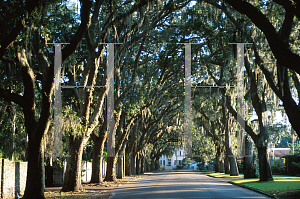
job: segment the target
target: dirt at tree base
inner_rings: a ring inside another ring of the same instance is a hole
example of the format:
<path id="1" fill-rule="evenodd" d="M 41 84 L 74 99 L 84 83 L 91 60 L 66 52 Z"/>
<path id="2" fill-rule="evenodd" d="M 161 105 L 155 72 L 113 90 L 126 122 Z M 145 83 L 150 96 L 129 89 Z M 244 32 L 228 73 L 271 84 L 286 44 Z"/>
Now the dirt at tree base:
<path id="1" fill-rule="evenodd" d="M 70 192 L 50 191 L 45 192 L 45 195 L 46 199 L 61 199 L 59 198 L 69 199 L 73 198 L 77 199 L 81 198 L 94 199 L 106 199 L 110 198 L 112 194 L 110 192 L 102 191 L 96 191 L 84 190 L 86 191 L 78 192 Z"/>

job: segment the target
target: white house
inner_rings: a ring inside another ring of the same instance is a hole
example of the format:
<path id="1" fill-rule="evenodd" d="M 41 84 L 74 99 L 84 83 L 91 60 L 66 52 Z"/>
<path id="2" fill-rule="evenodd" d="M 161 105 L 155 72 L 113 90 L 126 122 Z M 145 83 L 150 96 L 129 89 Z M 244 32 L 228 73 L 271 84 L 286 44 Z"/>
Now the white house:
<path id="1" fill-rule="evenodd" d="M 183 164 L 182 163 L 183 158 L 184 160 L 184 149 L 182 149 L 176 148 L 172 156 L 171 157 L 165 156 L 167 155 L 162 155 L 160 158 L 160 167 L 166 169 L 164 170 L 168 170 L 175 169 L 177 165 Z"/>

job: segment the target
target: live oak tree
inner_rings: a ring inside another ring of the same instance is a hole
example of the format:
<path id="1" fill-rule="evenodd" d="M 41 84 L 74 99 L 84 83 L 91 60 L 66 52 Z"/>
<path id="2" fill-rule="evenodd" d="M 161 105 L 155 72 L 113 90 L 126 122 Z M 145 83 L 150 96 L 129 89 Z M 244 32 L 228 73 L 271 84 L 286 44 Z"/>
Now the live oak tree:
<path id="1" fill-rule="evenodd" d="M 42 139 L 48 130 L 50 122 L 51 105 L 54 86 L 53 78 L 54 76 L 54 63 L 48 60 L 44 53 L 45 41 L 38 32 L 42 25 L 39 20 L 31 15 L 33 11 L 43 17 L 45 13 L 43 9 L 46 4 L 42 4 L 38 1 L 25 1 L 25 15 L 21 15 L 19 22 L 17 19 L 18 26 L 12 28 L 6 39 L 2 37 L 1 54 L 1 58 L 13 64 L 17 67 L 22 78 L 24 89 L 24 94 L 23 96 L 5 89 L 1 88 L 0 92 L 0 96 L 8 101 L 12 101 L 22 107 L 25 120 L 25 125 L 29 140 L 28 147 L 28 166 L 26 186 L 24 198 L 44 198 L 44 181 L 43 176 L 44 160 L 42 148 Z M 83 1 L 81 8 L 81 23 L 71 40 L 71 44 L 62 50 L 62 61 L 64 61 L 72 54 L 79 43 L 88 26 L 90 9 L 91 5 L 89 1 Z M 15 59 L 8 59 L 5 55 L 5 51 L 12 43 L 17 44 L 21 40 L 16 40 L 18 35 L 25 35 L 26 41 L 20 43 L 28 45 L 20 45 L 15 54 Z M 35 83 L 38 79 L 42 86 L 41 90 L 42 100 L 42 107 L 38 117 L 36 117 L 36 96 Z M 7 17 L 11 17 L 6 15 L 6 21 L 10 21 Z M 23 23 L 25 19 L 28 23 Z M 23 16 L 27 16 L 24 20 Z M 24 34 L 31 33 L 28 35 Z"/>
<path id="2" fill-rule="evenodd" d="M 251 20 L 252 24 L 248 24 L 248 27 L 251 27 L 251 32 L 255 32 L 259 33 L 252 36 L 255 39 L 248 38 L 248 42 L 256 42 L 253 46 L 257 63 L 264 73 L 272 89 L 283 103 L 290 122 L 293 128 L 298 132 L 300 128 L 296 118 L 299 118 L 299 106 L 292 96 L 291 88 L 291 84 L 295 84 L 295 89 L 299 91 L 299 71 L 297 68 L 300 59 L 299 55 L 297 55 L 299 44 L 295 39 L 300 34 L 296 31 L 299 29 L 299 1 L 292 2 L 276 1 L 269 1 L 263 2 L 252 1 L 248 2 L 242 1 L 233 1 L 229 0 L 224 2 L 221 7 L 216 1 L 205 1 L 224 11 L 233 24 L 242 32 L 249 28 L 246 26 L 242 26 L 234 16 L 232 16 L 235 10 L 239 12 L 244 16 Z M 271 56 L 269 57 L 264 56 L 264 59 L 260 58 L 261 54 L 266 53 L 270 53 L 271 50 Z M 293 83 L 289 80 L 293 78 Z M 271 59 L 273 63 L 270 63 Z"/>

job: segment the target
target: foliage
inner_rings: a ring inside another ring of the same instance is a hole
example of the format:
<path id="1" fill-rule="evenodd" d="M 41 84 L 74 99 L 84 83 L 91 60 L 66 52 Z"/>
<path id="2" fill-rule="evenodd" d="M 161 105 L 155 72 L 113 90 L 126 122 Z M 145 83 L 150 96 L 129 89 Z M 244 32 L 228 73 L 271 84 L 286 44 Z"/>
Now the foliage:
<path id="1" fill-rule="evenodd" d="M 237 162 L 239 173 L 243 173 L 244 169 L 242 168 L 244 168 L 244 164 L 239 162 Z"/>
<path id="2" fill-rule="evenodd" d="M 284 174 L 285 173 L 284 168 L 281 167 L 281 163 L 280 160 L 275 160 L 273 163 L 272 167 L 271 165 L 272 174 Z"/>
<path id="3" fill-rule="evenodd" d="M 297 141 L 294 143 L 294 154 L 300 154 L 300 141 Z M 290 150 L 290 154 L 292 154 L 293 152 L 293 144 L 291 143 L 287 143 L 288 147 L 292 150 Z"/>
<path id="4" fill-rule="evenodd" d="M 191 162 L 190 158 L 186 157 L 182 160 L 182 165 L 187 166 L 191 163 Z"/>

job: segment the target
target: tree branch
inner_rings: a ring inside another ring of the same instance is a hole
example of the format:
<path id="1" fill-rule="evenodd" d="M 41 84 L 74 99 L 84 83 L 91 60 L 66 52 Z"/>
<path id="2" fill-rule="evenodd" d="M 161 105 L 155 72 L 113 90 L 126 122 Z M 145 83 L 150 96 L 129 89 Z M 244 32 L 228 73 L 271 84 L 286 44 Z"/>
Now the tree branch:
<path id="1" fill-rule="evenodd" d="M 253 23 L 260 29 L 263 31 L 267 39 L 271 49 L 274 55 L 278 62 L 278 63 L 291 69 L 296 71 L 299 75 L 300 73 L 300 57 L 296 54 L 294 54 L 291 50 L 286 47 L 285 43 L 281 40 L 274 27 L 273 26 L 262 12 L 261 12 L 251 4 L 245 1 L 239 0 L 224 0 L 228 3 L 236 10 L 250 18 Z"/>

